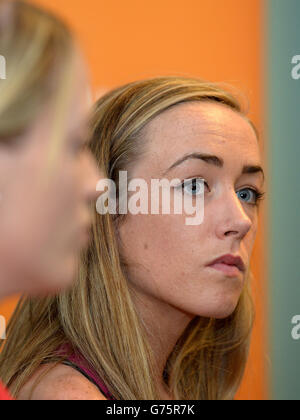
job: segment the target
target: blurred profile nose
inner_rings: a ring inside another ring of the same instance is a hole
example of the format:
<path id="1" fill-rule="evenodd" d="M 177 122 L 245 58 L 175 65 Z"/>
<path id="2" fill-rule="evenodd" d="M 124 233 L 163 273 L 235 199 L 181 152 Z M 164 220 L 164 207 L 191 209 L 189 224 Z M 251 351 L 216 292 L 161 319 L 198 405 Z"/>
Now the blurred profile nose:
<path id="1" fill-rule="evenodd" d="M 94 157 L 90 151 L 87 151 L 86 154 L 85 166 L 84 170 L 85 176 L 85 196 L 87 201 L 91 202 L 95 200 L 98 196 L 98 194 L 96 189 L 97 183 L 100 181 L 98 180 L 104 177 L 104 175 L 98 168 L 96 161 Z"/>

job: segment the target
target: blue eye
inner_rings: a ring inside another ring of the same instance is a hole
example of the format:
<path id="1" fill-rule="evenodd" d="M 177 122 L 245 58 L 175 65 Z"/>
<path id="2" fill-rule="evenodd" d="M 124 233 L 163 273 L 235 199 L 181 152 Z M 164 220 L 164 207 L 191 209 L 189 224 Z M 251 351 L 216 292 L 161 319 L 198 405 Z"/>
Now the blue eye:
<path id="1" fill-rule="evenodd" d="M 181 184 L 179 186 L 180 188 L 189 194 L 194 196 L 202 193 L 202 183 L 208 187 L 207 182 L 202 178 L 195 178 L 186 180 Z M 236 193 L 247 203 L 251 205 L 258 206 L 260 200 L 262 200 L 265 193 L 259 191 L 252 188 L 244 188 Z"/>
<path id="2" fill-rule="evenodd" d="M 251 203 L 251 202 L 246 201 L 247 204 L 256 205 L 257 207 L 259 200 L 261 200 L 264 194 L 251 188 L 245 188 L 239 191 L 238 190 L 238 194 L 242 193 L 245 196 L 246 194 L 246 197 L 242 197 L 243 198 L 247 198 L 247 195 L 249 198 L 249 192 L 248 194 L 243 191 L 250 191 L 254 197 L 254 202 Z M 250 200 L 251 198 L 251 193 L 250 195 Z"/>
<path id="3" fill-rule="evenodd" d="M 202 184 L 203 182 L 206 186 L 208 184 L 201 178 L 194 178 L 190 180 L 186 180 L 185 182 L 181 184 L 183 190 L 189 194 L 192 195 L 197 195 L 201 193 L 202 193 Z"/>

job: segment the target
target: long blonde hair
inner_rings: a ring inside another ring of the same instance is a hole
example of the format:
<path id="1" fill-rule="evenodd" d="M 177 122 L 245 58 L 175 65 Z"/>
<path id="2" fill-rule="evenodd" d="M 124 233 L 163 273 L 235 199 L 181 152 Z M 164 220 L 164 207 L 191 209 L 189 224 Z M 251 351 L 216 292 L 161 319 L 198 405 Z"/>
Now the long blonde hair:
<path id="1" fill-rule="evenodd" d="M 17 0 L 0 0 L 0 53 L 5 61 L 6 79 L 0 81 L 0 144 L 12 144 L 16 138 L 20 139 L 37 119 L 42 110 L 48 105 L 49 112 L 53 112 L 53 118 L 50 136 L 49 165 L 53 160 L 63 143 L 65 121 L 74 85 L 74 62 L 76 54 L 75 42 L 69 30 L 64 23 L 51 14 L 25 1 Z"/>
<path id="2" fill-rule="evenodd" d="M 1 356 L 0 375 L 16 397 L 20 389 L 39 366 L 46 362 L 61 362 L 64 357 L 57 356 L 57 347 L 69 342 L 73 349 L 80 352 L 99 375 L 115 399 L 160 399 L 155 383 L 153 367 L 154 356 L 149 344 L 144 326 L 136 311 L 128 286 L 124 264 L 119 254 L 115 219 L 110 214 L 100 215 L 94 209 L 93 235 L 88 249 L 82 253 L 77 282 L 72 289 L 53 298 L 21 300 L 8 327 L 8 337 Z M 254 313 L 250 289 L 251 273 L 249 269 L 245 286 L 236 308 L 227 319 L 215 319 L 195 316 L 177 342 L 165 366 L 164 379 L 175 399 L 181 400 L 192 399 L 199 400 L 232 399 L 241 381 L 247 358 Z M 154 117 L 170 107 L 183 102 L 209 100 L 224 104 L 242 115 L 240 106 L 235 98 L 217 85 L 196 79 L 179 77 L 161 77 L 129 84 L 109 92 L 96 103 L 91 124 L 92 129 L 91 150 L 107 176 L 117 183 L 119 170 L 126 170 L 143 151 L 143 137 L 140 130 Z"/>

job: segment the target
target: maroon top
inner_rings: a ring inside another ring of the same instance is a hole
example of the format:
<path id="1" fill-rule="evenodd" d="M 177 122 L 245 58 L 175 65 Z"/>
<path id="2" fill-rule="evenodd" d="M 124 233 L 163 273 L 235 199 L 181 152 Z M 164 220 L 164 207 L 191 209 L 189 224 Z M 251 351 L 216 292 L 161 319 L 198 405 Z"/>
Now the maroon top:
<path id="1" fill-rule="evenodd" d="M 92 368 L 90 366 L 84 357 L 78 352 L 72 352 L 71 356 L 69 356 L 70 349 L 71 348 L 67 345 L 60 347 L 59 352 L 59 356 L 65 353 L 68 357 L 66 361 L 62 362 L 63 364 L 71 367 L 75 369 L 85 376 L 89 380 L 95 385 L 96 385 L 101 392 L 108 400 L 115 399 L 109 391 L 95 370 Z"/>

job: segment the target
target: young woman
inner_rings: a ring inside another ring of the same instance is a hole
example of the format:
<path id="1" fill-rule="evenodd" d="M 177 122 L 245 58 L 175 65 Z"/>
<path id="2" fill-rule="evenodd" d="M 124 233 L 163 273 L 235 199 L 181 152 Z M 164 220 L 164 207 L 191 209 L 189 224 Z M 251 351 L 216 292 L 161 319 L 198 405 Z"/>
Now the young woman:
<path id="1" fill-rule="evenodd" d="M 85 146 L 87 135 L 87 115 L 91 102 L 89 84 L 83 59 L 68 29 L 53 16 L 27 3 L 20 1 L 0 1 L 0 51 L 6 62 L 6 79 L 0 80 L 0 298 L 17 293 L 36 295 L 52 294 L 71 285 L 77 268 L 78 258 L 82 247 L 86 246 L 92 216 L 90 205 L 96 198 L 96 186 L 99 175 L 95 160 Z"/>
<path id="2" fill-rule="evenodd" d="M 262 197 L 263 177 L 258 140 L 254 127 L 244 114 L 236 99 L 217 85 L 190 78 L 163 77 L 129 84 L 106 94 L 96 105 L 92 121 L 91 149 L 98 162 L 105 170 L 106 177 L 114 182 L 123 199 L 119 178 L 121 171 L 127 171 L 128 181 L 142 179 L 149 188 L 152 180 L 178 180 L 170 192 L 171 201 L 186 194 L 195 200 L 200 193 L 204 198 L 204 218 L 199 225 L 187 225 L 185 212 L 174 214 L 121 212 L 118 200 L 118 214 L 100 214 L 98 205 L 95 210 L 92 241 L 82 257 L 78 279 L 72 290 L 61 294 L 56 298 L 22 300 L 15 312 L 1 358 L 1 373 L 14 396 L 20 399 L 232 399 L 241 381 L 246 361 L 253 318 L 253 310 L 250 289 L 250 259 L 257 230 L 259 201 Z M 128 209 L 132 203 L 132 188 L 128 198 Z"/>

